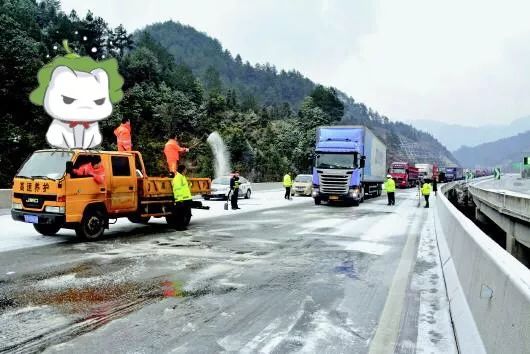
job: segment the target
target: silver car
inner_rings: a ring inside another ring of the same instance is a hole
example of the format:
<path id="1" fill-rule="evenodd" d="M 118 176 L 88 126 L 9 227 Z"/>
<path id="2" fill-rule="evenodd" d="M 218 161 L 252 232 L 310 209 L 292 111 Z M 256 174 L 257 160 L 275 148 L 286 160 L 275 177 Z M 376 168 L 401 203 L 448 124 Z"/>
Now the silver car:
<path id="1" fill-rule="evenodd" d="M 230 182 L 231 176 L 225 176 L 217 178 L 212 181 L 211 186 L 210 194 L 203 195 L 203 197 L 206 201 L 212 198 L 219 198 L 227 200 L 230 190 Z M 251 197 L 252 191 L 251 183 L 245 178 L 239 175 L 239 197 L 243 197 L 248 200 Z"/>

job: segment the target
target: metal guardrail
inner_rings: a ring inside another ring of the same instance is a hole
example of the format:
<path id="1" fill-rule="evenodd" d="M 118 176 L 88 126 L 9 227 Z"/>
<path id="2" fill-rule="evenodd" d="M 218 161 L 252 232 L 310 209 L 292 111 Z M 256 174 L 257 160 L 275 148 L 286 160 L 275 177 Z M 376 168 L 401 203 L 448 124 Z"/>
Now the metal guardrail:
<path id="1" fill-rule="evenodd" d="M 494 191 L 481 188 L 475 185 L 470 185 L 469 190 L 473 197 L 495 209 L 499 212 L 530 223 L 530 195 L 526 197 L 522 195 L 511 194 L 504 191 Z"/>
<path id="2" fill-rule="evenodd" d="M 436 230 L 453 321 L 459 348 L 462 353 L 527 353 L 530 346 L 530 271 L 491 239 L 470 220 L 457 210 L 447 199 L 444 194 L 454 187 L 455 182 L 441 187 L 441 192 L 436 201 Z M 507 197 L 505 208 L 512 207 Z"/>
<path id="3" fill-rule="evenodd" d="M 0 189 L 0 209 L 6 209 L 11 208 L 11 202 L 12 190 L 10 189 Z"/>

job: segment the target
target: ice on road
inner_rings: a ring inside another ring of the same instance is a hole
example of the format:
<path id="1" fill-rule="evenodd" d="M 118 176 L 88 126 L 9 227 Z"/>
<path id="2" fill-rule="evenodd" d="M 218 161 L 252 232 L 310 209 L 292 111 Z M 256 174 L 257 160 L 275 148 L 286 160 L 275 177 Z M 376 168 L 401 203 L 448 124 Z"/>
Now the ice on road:
<path id="1" fill-rule="evenodd" d="M 73 241 L 70 232 L 61 232 L 56 244 L 4 251 L 0 260 L 0 349 L 11 351 L 60 353 L 127 352 L 301 352 L 305 353 L 332 352 L 366 353 L 373 348 L 394 349 L 398 352 L 456 353 L 435 237 L 432 209 L 417 208 L 416 191 L 397 191 L 397 206 L 387 207 L 384 198 L 369 199 L 358 207 L 315 205 L 311 198 L 298 197 L 291 201 L 284 200 L 282 189 L 270 191 L 256 191 L 250 200 L 240 200 L 241 211 L 223 210 L 224 201 L 207 201 L 212 210 L 196 210 L 188 231 L 176 232 L 164 226 L 163 220 L 156 220 L 148 226 L 121 221 L 111 227 L 108 239 L 90 243 Z M 22 224 L 24 229 L 12 229 L 29 240 L 39 240 L 29 225 Z"/>
<path id="2" fill-rule="evenodd" d="M 61 229 L 56 236 L 43 236 L 34 229 L 32 224 L 13 221 L 7 209 L 5 213 L 0 214 L 0 252 L 5 251 L 71 241 L 75 240 L 75 233 L 73 230 Z M 242 214 L 253 211 L 279 207 L 302 202 L 306 202 L 312 199 L 305 197 L 295 197 L 289 201 L 283 198 L 283 190 L 276 188 L 271 184 L 264 185 L 271 188 L 263 191 L 255 191 L 250 199 L 239 199 L 240 210 L 224 210 L 224 201 L 218 200 L 203 201 L 204 205 L 210 206 L 210 210 L 193 210 L 192 225 L 195 221 L 215 217 Z M 125 218 L 119 218 L 116 224 L 110 225 L 110 230 L 106 230 L 106 234 L 110 236 L 125 232 L 129 232 L 139 227 L 139 225 L 131 223 Z M 152 218 L 151 222 L 155 224 L 165 224 L 165 218 L 158 219 Z"/>

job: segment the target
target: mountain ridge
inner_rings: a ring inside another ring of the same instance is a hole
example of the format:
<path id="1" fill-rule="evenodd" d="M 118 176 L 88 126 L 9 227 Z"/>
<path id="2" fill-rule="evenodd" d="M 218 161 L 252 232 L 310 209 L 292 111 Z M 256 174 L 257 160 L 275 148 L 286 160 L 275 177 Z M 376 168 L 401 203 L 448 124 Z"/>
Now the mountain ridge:
<path id="1" fill-rule="evenodd" d="M 513 166 L 514 163 L 522 162 L 523 156 L 530 156 L 530 130 L 513 136 L 486 143 L 473 147 L 462 147 L 454 152 L 455 157 L 463 164 L 470 167 L 484 167 L 488 168 L 497 167 L 501 167 L 505 170 L 514 171 Z"/>
<path id="2" fill-rule="evenodd" d="M 419 129 L 430 133 L 441 142 L 451 151 L 455 151 L 462 147 L 471 147 L 494 141 L 516 135 L 523 132 L 530 130 L 530 116 L 526 116 L 514 120 L 506 124 L 489 124 L 481 126 L 473 126 L 448 123 L 426 119 L 412 121 L 408 122 Z"/>

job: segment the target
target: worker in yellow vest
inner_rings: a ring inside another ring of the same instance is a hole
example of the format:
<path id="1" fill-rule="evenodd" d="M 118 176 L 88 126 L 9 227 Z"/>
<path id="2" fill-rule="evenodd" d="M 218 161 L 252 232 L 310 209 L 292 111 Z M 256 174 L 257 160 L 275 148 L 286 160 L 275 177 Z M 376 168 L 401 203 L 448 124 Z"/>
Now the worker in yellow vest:
<path id="1" fill-rule="evenodd" d="M 386 205 L 395 205 L 395 188 L 396 190 L 395 182 L 390 174 L 386 175 L 387 179 L 384 184 L 385 189 L 387 193 L 388 200 L 388 204 Z"/>
<path id="2" fill-rule="evenodd" d="M 184 175 L 186 168 L 184 165 L 179 165 L 177 171 L 174 178 L 173 177 L 172 183 L 174 198 L 177 203 L 181 203 L 185 204 L 189 203 L 192 199 L 190 188 L 187 180 Z"/>
<path id="3" fill-rule="evenodd" d="M 290 173 L 289 172 L 283 176 L 283 185 L 285 188 L 285 194 L 284 198 L 290 200 L 291 198 L 291 188 L 293 183 L 291 177 Z"/>
<path id="4" fill-rule="evenodd" d="M 424 196 L 426 203 L 425 208 L 429 208 L 429 197 L 432 190 L 432 187 L 430 183 L 426 182 L 425 182 L 422 187 L 421 190 L 423 196 Z"/>

